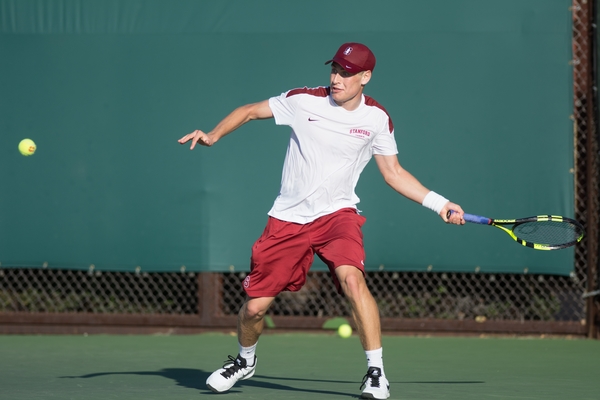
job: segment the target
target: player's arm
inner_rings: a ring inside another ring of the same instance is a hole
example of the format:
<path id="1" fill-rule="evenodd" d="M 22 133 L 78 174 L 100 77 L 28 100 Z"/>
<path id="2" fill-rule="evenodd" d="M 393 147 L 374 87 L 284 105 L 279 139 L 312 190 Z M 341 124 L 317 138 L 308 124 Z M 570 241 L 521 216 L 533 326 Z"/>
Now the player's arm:
<path id="1" fill-rule="evenodd" d="M 228 115 L 220 122 L 216 125 L 214 129 L 207 133 L 200 130 L 196 130 L 178 140 L 181 145 L 191 140 L 192 141 L 190 149 L 193 149 L 197 143 L 204 146 L 212 146 L 220 139 L 251 120 L 272 118 L 273 114 L 269 106 L 269 101 L 265 100 L 260 102 L 245 105 L 237 108 Z"/>
<path id="2" fill-rule="evenodd" d="M 378 167 L 386 183 L 397 192 L 405 197 L 422 205 L 424 201 L 431 191 L 425 187 L 409 172 L 402 167 L 399 163 L 396 155 L 379 155 L 375 154 L 375 159 Z M 441 209 L 439 212 L 440 217 L 446 222 L 461 224 L 465 223 L 463 216 L 464 212 L 460 206 L 448 201 L 440 204 Z M 457 211 L 448 220 L 447 216 L 449 210 Z"/>

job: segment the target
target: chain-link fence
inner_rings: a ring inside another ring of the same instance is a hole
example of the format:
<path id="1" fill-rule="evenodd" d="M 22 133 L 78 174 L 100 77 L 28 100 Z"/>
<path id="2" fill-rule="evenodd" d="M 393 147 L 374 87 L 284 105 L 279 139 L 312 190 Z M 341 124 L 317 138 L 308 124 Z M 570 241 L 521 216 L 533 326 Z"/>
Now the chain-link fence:
<path id="1" fill-rule="evenodd" d="M 377 301 L 382 318 L 453 319 L 507 320 L 580 321 L 585 318 L 580 285 L 570 278 L 540 275 L 437 273 L 398 272 L 368 273 L 368 284 Z M 350 315 L 350 308 L 342 296 L 337 295 L 328 273 L 312 273 L 303 289 L 298 293 L 284 293 L 278 297 L 270 310 L 272 315 L 290 316 L 331 317 Z M 225 314 L 235 314 L 243 300 L 240 284 L 244 274 L 227 274 L 222 306 Z"/>
<path id="2" fill-rule="evenodd" d="M 413 320 L 498 322 L 493 330 L 502 332 L 509 322 L 545 321 L 554 323 L 542 328 L 549 333 L 573 332 L 590 335 L 593 328 L 588 322 L 594 318 L 594 297 L 582 298 L 583 294 L 597 289 L 598 179 L 594 70 L 592 18 L 593 6 L 585 0 L 574 0 L 573 5 L 573 43 L 574 109 L 573 116 L 575 148 L 575 217 L 587 227 L 587 237 L 575 250 L 575 273 L 570 277 L 546 275 L 410 272 L 368 272 L 367 277 L 369 285 L 380 307 L 385 329 L 400 326 L 389 321 L 409 321 Z M 195 273 L 130 273 L 39 269 L 4 269 L 0 267 L 0 318 L 0 322 L 9 323 L 15 320 L 30 322 L 44 314 L 87 315 L 91 321 L 95 316 L 104 315 L 189 316 L 188 325 L 234 326 L 236 314 L 244 299 L 241 285 L 245 273 L 209 274 L 217 279 L 203 280 Z M 304 288 L 297 293 L 283 293 L 277 298 L 270 311 L 273 317 L 297 318 L 298 323 L 288 322 L 287 327 L 318 326 L 306 323 L 308 317 L 318 322 L 326 318 L 351 315 L 348 305 L 337 293 L 327 272 L 311 272 Z M 201 299 L 210 299 L 211 309 L 207 310 Z M 139 322 L 160 325 L 160 319 L 156 319 Z M 560 323 L 571 323 L 566 331 Z M 210 322 L 223 317 L 218 324 Z M 456 330 L 463 329 L 458 325 L 453 325 Z M 197 318 L 201 314 L 208 318 Z"/>
<path id="3" fill-rule="evenodd" d="M 36 269 L 22 269 L 0 269 L 0 312 L 59 313 L 94 313 L 161 314 L 193 314 L 197 312 L 197 293 L 198 287 L 194 274 L 178 273 L 127 273 L 91 271 Z"/>
<path id="4" fill-rule="evenodd" d="M 200 286 L 197 273 L 139 273 L 91 272 L 67 270 L 5 269 L 0 271 L 0 313 L 5 315 L 26 313 L 32 316 L 55 313 L 87 315 L 91 321 L 97 315 L 116 314 L 134 314 L 150 316 L 181 315 L 196 317 L 199 311 L 199 292 L 206 291 L 216 298 L 214 309 L 207 311 L 214 317 L 229 317 L 229 324 L 235 324 L 235 316 L 244 299 L 242 284 L 245 273 L 207 274 L 219 276 L 208 285 Z M 585 304 L 582 295 L 584 282 L 574 278 L 543 275 L 502 274 L 390 272 L 373 272 L 367 274 L 368 283 L 378 303 L 382 319 L 406 319 L 498 321 L 567 321 L 580 325 L 586 319 Z M 305 286 L 297 293 L 283 293 L 277 298 L 270 311 L 273 317 L 299 317 L 297 323 L 288 323 L 288 327 L 306 328 L 317 326 L 306 322 L 307 317 L 317 320 L 350 315 L 350 309 L 344 298 L 337 294 L 328 272 L 311 272 Z M 554 333 L 574 333 L 572 328 Z M 544 326 L 545 333 L 552 333 L 552 327 Z"/>

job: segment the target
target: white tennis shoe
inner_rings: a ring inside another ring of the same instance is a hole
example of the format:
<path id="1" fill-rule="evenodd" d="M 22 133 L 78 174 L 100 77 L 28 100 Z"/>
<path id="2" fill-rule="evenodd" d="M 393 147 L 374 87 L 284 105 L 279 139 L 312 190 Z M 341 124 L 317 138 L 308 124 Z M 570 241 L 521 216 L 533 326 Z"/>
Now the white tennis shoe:
<path id="1" fill-rule="evenodd" d="M 384 400 L 390 397 L 389 385 L 389 381 L 383 375 L 382 377 L 381 369 L 377 367 L 369 367 L 369 368 L 366 374 L 363 378 L 363 381 L 360 388 L 365 387 L 360 397 L 362 399 L 371 399 Z"/>
<path id="2" fill-rule="evenodd" d="M 248 366 L 246 359 L 238 355 L 235 359 L 229 354 L 228 359 L 223 367 L 212 373 L 207 379 L 206 384 L 209 389 L 216 393 L 222 393 L 228 391 L 237 381 L 248 379 L 254 375 L 257 362 L 256 355 L 254 358 L 254 362 L 252 366 Z"/>

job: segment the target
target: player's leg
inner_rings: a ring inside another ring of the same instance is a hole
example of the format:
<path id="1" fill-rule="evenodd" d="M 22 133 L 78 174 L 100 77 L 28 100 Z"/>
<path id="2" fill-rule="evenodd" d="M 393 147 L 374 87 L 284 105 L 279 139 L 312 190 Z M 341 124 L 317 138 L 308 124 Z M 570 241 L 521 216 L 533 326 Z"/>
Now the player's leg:
<path id="1" fill-rule="evenodd" d="M 313 259 L 313 251 L 308 245 L 308 240 L 302 235 L 302 225 L 288 223 L 270 217 L 262 236 L 255 243 L 252 248 L 251 265 L 251 271 L 244 280 L 243 287 L 248 297 L 238 313 L 238 336 L 239 352 L 236 358 L 229 356 L 229 360 L 224 367 L 214 372 L 207 380 L 207 386 L 215 392 L 227 392 L 237 381 L 250 378 L 254 373 L 257 359 L 255 355 L 256 346 L 264 326 L 264 317 L 275 298 L 282 290 L 297 291 L 304 285 L 307 272 Z"/>
<path id="2" fill-rule="evenodd" d="M 367 357 L 367 372 L 360 387 L 365 386 L 360 398 L 373 399 L 386 399 L 390 397 L 389 383 L 385 375 L 383 367 L 380 317 L 376 302 L 369 290 L 362 271 L 352 265 L 344 265 L 336 268 L 335 273 L 342 291 L 350 303 L 353 317 L 362 345 Z"/>
<path id="3" fill-rule="evenodd" d="M 383 365 L 379 311 L 376 303 L 368 288 L 364 274 L 364 265 L 365 255 L 361 228 L 366 220 L 353 209 L 342 209 L 337 212 L 318 220 L 319 224 L 312 233 L 315 250 L 319 256 L 328 265 L 337 288 L 339 292 L 345 295 L 351 305 L 352 315 L 367 358 L 367 373 L 363 380 L 364 390 L 362 394 L 362 398 L 385 399 L 389 398 L 389 384 L 385 376 Z"/>
<path id="4" fill-rule="evenodd" d="M 335 272 L 343 293 L 351 306 L 352 314 L 362 345 L 365 351 L 373 350 L 381 348 L 381 333 L 379 311 L 376 303 L 367 286 L 363 273 L 356 266 L 345 265 L 335 268 Z"/>
<path id="5" fill-rule="evenodd" d="M 250 298 L 243 304 L 238 314 L 238 336 L 239 352 L 236 358 L 230 356 L 224 366 L 211 374 L 205 383 L 213 392 L 220 393 L 228 391 L 238 381 L 247 379 L 253 376 L 257 365 L 257 359 L 255 353 L 257 343 L 264 326 L 264 317 L 270 306 L 274 300 L 274 297 L 264 297 L 260 298 Z"/>
<path id="6" fill-rule="evenodd" d="M 275 297 L 263 297 L 259 298 L 249 298 L 240 309 L 238 315 L 238 323 L 237 328 L 238 336 L 238 340 L 241 346 L 248 347 L 256 344 L 264 328 L 264 318 Z"/>

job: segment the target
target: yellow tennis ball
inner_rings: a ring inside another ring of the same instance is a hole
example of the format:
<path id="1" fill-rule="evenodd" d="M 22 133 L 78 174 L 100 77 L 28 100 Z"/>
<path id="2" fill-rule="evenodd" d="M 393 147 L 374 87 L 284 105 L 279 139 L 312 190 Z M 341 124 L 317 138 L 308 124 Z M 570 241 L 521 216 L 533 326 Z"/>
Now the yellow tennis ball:
<path id="1" fill-rule="evenodd" d="M 30 139 L 24 139 L 19 143 L 18 148 L 21 154 L 25 156 L 29 156 L 34 154 L 36 150 L 36 146 L 34 142 Z"/>
<path id="2" fill-rule="evenodd" d="M 338 335 L 343 338 L 349 338 L 352 334 L 352 329 L 350 325 L 348 324 L 343 324 L 339 326 L 338 331 Z"/>

